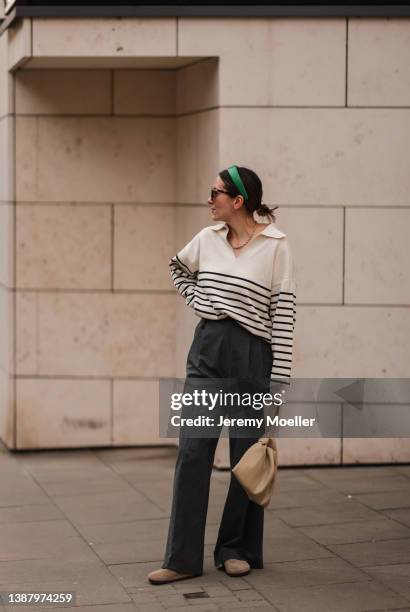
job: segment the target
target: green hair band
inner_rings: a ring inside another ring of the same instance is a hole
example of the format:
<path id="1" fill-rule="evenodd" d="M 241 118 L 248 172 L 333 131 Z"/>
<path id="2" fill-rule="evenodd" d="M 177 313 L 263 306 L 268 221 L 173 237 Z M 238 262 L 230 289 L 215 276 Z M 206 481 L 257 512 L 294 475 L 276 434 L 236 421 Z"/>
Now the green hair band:
<path id="1" fill-rule="evenodd" d="M 249 198 L 243 182 L 239 174 L 239 173 L 238 169 L 236 165 L 233 165 L 228 168 L 228 172 L 232 180 L 236 186 L 238 190 L 243 196 L 246 200 L 249 200 Z"/>

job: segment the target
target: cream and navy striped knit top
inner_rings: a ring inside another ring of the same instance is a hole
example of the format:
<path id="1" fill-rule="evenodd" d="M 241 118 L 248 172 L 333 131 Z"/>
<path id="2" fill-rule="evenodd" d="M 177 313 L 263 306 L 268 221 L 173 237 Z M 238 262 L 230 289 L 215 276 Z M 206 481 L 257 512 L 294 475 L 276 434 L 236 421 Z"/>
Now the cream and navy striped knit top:
<path id="1" fill-rule="evenodd" d="M 227 239 L 229 228 L 228 223 L 220 222 L 204 228 L 195 235 L 190 242 L 169 261 L 172 279 L 178 291 L 185 299 L 187 305 L 192 308 L 197 316 L 215 320 L 230 317 L 234 319 L 250 332 L 262 338 L 271 345 L 273 357 L 271 379 L 285 381 L 291 374 L 295 317 L 296 293 L 292 256 L 287 236 L 272 223 L 268 224 L 244 249 L 237 258 Z"/>

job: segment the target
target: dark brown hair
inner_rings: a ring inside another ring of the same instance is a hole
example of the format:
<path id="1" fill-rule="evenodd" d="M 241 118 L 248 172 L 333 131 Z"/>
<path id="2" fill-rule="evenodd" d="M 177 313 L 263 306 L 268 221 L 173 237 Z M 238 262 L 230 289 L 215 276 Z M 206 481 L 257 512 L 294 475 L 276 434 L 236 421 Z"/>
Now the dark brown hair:
<path id="1" fill-rule="evenodd" d="M 244 199 L 244 204 L 246 209 L 249 214 L 253 215 L 254 212 L 263 217 L 267 217 L 271 222 L 275 222 L 276 219 L 273 211 L 277 209 L 277 206 L 271 208 L 262 202 L 262 183 L 258 175 L 249 168 L 237 166 L 238 171 L 248 195 L 248 199 Z M 219 174 L 220 177 L 224 184 L 226 190 L 231 197 L 242 195 L 233 181 L 227 169 L 223 169 Z"/>

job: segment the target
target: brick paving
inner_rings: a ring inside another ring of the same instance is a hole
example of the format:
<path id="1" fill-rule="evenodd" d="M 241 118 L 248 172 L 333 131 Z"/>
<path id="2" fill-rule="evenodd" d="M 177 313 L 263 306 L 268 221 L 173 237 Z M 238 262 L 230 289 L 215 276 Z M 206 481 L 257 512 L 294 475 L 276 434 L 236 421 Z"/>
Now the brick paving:
<path id="1" fill-rule="evenodd" d="M 213 550 L 229 480 L 229 472 L 213 471 L 205 544 L 204 575 L 194 579 L 161 586 L 150 585 L 145 576 L 162 563 L 170 511 L 173 475 L 177 449 L 173 447 L 118 449 L 64 450 L 12 453 L 0 447 L 0 591 L 76 591 L 76 610 L 92 612 L 184 612 L 273 610 L 291 612 L 410 610 L 410 465 L 295 468 L 280 468 L 272 503 L 265 512 L 264 568 L 242 578 L 231 578 L 213 566 Z M 61 610 L 62 606 L 13 606 L 0 603 L 1 611 Z"/>

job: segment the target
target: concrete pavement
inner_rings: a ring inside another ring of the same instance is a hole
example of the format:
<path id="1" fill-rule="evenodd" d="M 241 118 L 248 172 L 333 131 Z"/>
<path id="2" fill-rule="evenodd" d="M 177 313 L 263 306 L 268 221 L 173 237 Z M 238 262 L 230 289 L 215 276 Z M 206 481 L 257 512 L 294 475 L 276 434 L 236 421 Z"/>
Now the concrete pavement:
<path id="1" fill-rule="evenodd" d="M 3 446 L 0 450 L 0 591 L 76 591 L 76 610 L 92 612 L 173 612 L 230 610 L 276 610 L 287 612 L 410 610 L 410 465 L 280 469 L 272 501 L 265 513 L 264 568 L 242 578 L 230 578 L 213 566 L 213 551 L 230 473 L 213 471 L 205 546 L 205 569 L 202 577 L 168 585 L 151 586 L 146 579 L 146 573 L 162 564 L 170 510 L 174 467 L 177 449 L 173 447 L 42 451 L 10 453 Z M 4 605 L 0 610 L 31 612 L 45 607 Z M 62 606 L 47 606 L 47 610 L 61 610 Z"/>

